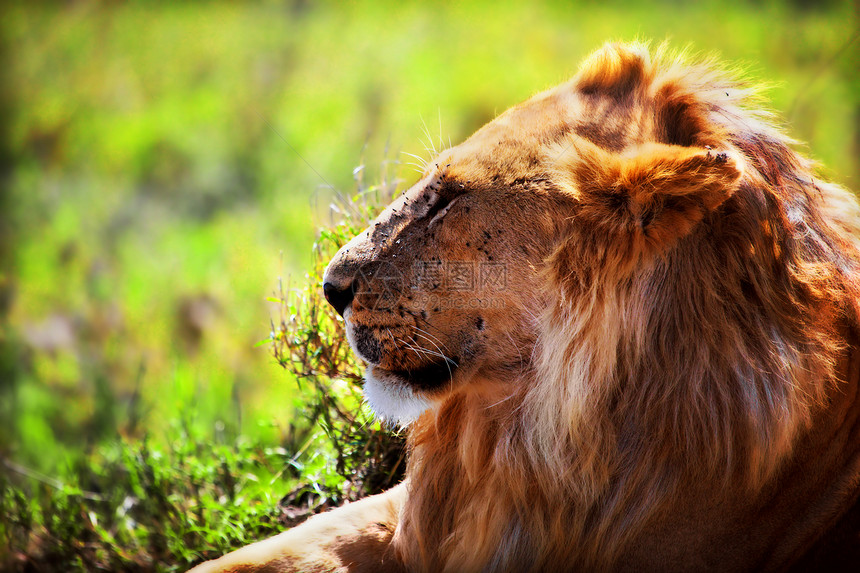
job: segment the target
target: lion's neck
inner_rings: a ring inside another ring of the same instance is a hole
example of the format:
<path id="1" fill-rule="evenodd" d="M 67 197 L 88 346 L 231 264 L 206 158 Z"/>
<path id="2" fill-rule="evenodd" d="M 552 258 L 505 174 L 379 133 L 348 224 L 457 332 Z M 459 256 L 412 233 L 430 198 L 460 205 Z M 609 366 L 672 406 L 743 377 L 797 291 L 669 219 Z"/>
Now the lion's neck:
<path id="1" fill-rule="evenodd" d="M 422 484 L 411 492 L 401 520 L 401 540 L 410 544 L 399 548 L 409 563 L 424 563 L 427 570 L 473 571 L 490 562 L 492 570 L 553 570 L 553 563 L 592 565 L 621 543 L 610 529 L 621 525 L 632 531 L 628 524 L 601 522 L 615 463 L 608 444 L 588 451 L 568 452 L 567 467 L 560 472 L 535 445 L 533 412 L 524 407 L 528 393 L 521 390 L 500 401 L 495 396 L 458 394 L 450 398 L 438 409 L 419 419 L 410 429 L 411 458 L 409 472 L 410 483 Z M 520 380 L 517 386 L 524 389 L 534 386 L 534 380 Z M 627 483 L 633 489 L 640 484 Z"/>
<path id="2" fill-rule="evenodd" d="M 538 523 L 521 523 L 530 513 L 536 496 L 544 498 L 539 504 L 543 509 L 549 507 L 547 495 L 539 485 L 545 480 L 536 474 L 534 464 L 523 456 L 526 446 L 519 431 L 523 425 L 516 419 L 523 398 L 516 395 L 500 402 L 485 396 L 459 394 L 449 398 L 441 407 L 418 420 L 410 429 L 411 455 L 409 473 L 410 482 L 422 485 L 412 490 L 399 526 L 409 532 L 401 538 L 410 540 L 410 546 L 401 548 L 410 563 L 424 563 L 429 570 L 470 571 L 484 569 L 483 564 L 495 563 L 494 570 L 527 570 L 536 560 L 537 543 L 525 535 L 537 536 L 539 529 L 553 520 L 545 513 Z M 502 554 L 507 562 L 496 562 Z M 557 507 L 553 511 L 561 512 L 564 508 Z"/>
<path id="3" fill-rule="evenodd" d="M 810 413 L 790 410 L 803 402 L 786 393 L 804 381 L 785 374 L 784 386 L 779 384 L 777 364 L 763 365 L 761 371 L 721 368 L 718 361 L 703 370 L 701 358 L 685 360 L 699 369 L 676 370 L 674 380 L 655 376 L 657 365 L 646 361 L 604 365 L 598 363 L 517 381 L 508 397 L 457 394 L 414 424 L 410 434 L 412 454 L 408 476 L 417 485 L 405 508 L 401 526 L 410 545 L 399 547 L 411 563 L 425 563 L 429 570 L 439 570 L 443 554 L 447 570 L 475 570 L 490 562 L 497 570 L 551 570 L 554 563 L 578 564 L 583 568 L 597 568 L 620 556 L 644 529 L 677 510 L 678 500 L 699 496 L 715 507 L 741 492 L 754 500 L 782 465 Z M 621 333 L 616 341 L 577 339 L 578 349 L 555 349 L 569 357 L 590 344 L 623 344 Z M 752 412 L 753 418 L 737 420 L 742 412 Z M 580 383 L 563 377 L 586 376 Z M 573 330 L 559 318 L 552 323 Z M 679 342 L 676 350 L 682 358 L 685 347 Z M 700 341 L 690 341 L 692 347 L 701 348 Z"/>

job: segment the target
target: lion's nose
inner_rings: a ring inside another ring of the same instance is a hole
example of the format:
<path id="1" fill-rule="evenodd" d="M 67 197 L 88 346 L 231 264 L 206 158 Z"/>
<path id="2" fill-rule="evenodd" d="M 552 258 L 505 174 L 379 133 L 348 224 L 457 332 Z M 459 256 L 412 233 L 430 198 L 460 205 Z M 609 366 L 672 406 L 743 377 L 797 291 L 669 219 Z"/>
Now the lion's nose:
<path id="1" fill-rule="evenodd" d="M 331 282 L 326 281 L 323 285 L 323 290 L 325 298 L 332 306 L 338 314 L 343 315 L 346 308 L 353 300 L 355 290 L 351 282 L 344 287 L 343 285 L 337 285 Z"/>

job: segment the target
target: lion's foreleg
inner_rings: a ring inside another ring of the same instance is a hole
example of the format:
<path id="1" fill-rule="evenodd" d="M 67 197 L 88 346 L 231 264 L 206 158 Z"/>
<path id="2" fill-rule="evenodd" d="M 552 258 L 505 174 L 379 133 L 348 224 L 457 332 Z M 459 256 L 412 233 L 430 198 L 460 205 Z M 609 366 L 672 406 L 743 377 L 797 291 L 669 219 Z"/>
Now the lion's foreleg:
<path id="1" fill-rule="evenodd" d="M 403 568 L 395 558 L 390 546 L 398 520 L 398 514 L 406 494 L 406 484 L 401 484 L 383 493 L 357 501 L 313 517 L 304 523 L 272 538 L 249 545 L 215 560 L 206 562 L 193 569 L 192 573 L 289 572 L 319 572 L 326 571 L 373 572 L 402 571 Z"/>

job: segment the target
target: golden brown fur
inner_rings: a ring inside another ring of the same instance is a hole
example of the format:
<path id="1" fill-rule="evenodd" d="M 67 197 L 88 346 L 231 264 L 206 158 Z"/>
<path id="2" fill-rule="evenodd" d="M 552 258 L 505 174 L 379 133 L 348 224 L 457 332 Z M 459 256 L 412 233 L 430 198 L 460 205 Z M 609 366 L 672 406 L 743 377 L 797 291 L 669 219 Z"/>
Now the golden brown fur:
<path id="1" fill-rule="evenodd" d="M 408 422 L 429 406 L 409 427 L 410 459 L 406 483 L 388 493 L 324 514 L 285 534 L 209 564 L 207 570 L 374 570 L 378 571 L 783 570 L 794 567 L 851 567 L 860 552 L 857 499 L 860 488 L 860 306 L 860 210 L 848 191 L 816 178 L 814 169 L 756 107 L 755 93 L 712 64 L 690 64 L 637 45 L 612 44 L 588 58 L 577 77 L 512 109 L 430 163 L 424 177 L 336 256 L 325 276 L 330 300 L 344 312 L 352 347 L 368 362 L 368 400 L 381 416 Z M 504 270 L 504 281 L 474 281 L 464 290 L 451 273 L 465 265 L 479 273 Z M 392 279 L 402 296 L 391 295 Z"/>

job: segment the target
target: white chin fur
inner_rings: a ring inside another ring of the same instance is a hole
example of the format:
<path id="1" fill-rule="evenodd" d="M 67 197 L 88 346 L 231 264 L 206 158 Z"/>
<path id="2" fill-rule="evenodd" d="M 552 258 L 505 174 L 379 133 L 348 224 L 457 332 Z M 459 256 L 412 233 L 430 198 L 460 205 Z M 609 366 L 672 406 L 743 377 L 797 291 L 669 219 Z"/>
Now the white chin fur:
<path id="1" fill-rule="evenodd" d="M 373 373 L 374 367 L 370 366 L 366 369 L 364 388 L 364 395 L 367 402 L 377 417 L 386 422 L 394 422 L 403 427 L 407 426 L 433 405 L 430 401 L 415 393 L 412 389 L 393 377 L 384 375 L 378 377 Z"/>
<path id="2" fill-rule="evenodd" d="M 416 419 L 425 411 L 433 405 L 430 401 L 416 393 L 393 375 L 383 372 L 378 376 L 374 374 L 375 366 L 368 364 L 365 374 L 364 393 L 365 399 L 376 416 L 384 422 L 395 423 L 402 427 L 407 426 Z M 351 308 L 347 307 L 344 313 L 345 329 L 348 343 L 360 358 L 365 359 L 357 352 L 352 326 L 350 322 Z"/>

